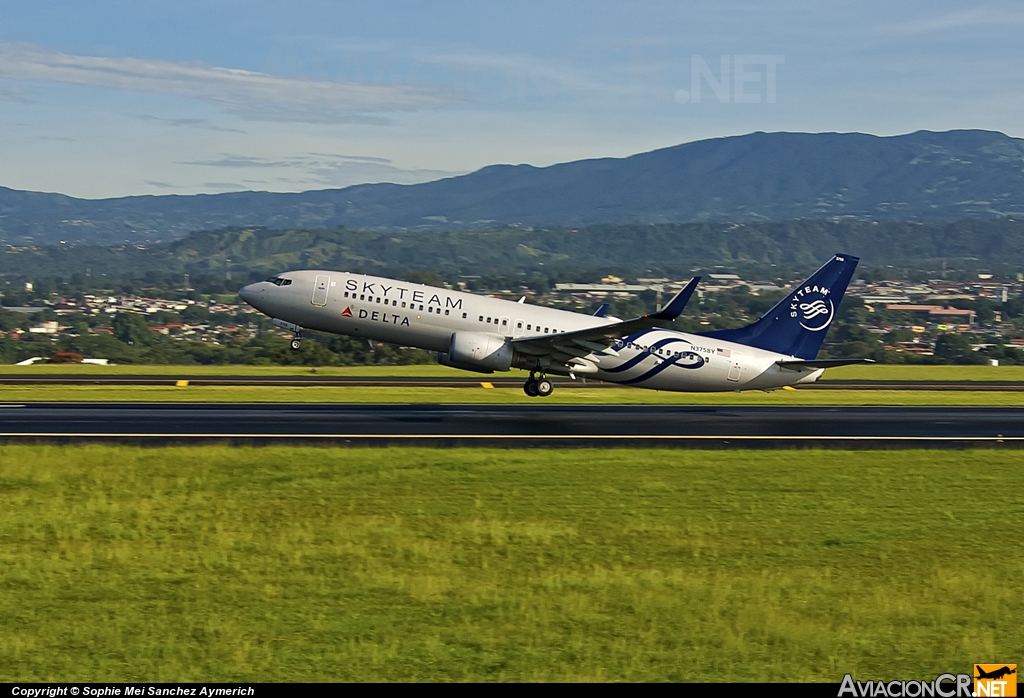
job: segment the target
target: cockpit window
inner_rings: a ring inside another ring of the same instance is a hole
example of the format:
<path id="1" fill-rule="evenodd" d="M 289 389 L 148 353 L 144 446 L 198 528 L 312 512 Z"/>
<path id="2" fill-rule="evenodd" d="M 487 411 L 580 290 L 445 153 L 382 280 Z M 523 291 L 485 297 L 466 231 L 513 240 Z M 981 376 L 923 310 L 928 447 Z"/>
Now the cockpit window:
<path id="1" fill-rule="evenodd" d="M 293 280 L 279 277 L 271 277 L 265 280 L 271 284 L 272 283 L 277 286 L 286 286 L 291 284 Z"/>

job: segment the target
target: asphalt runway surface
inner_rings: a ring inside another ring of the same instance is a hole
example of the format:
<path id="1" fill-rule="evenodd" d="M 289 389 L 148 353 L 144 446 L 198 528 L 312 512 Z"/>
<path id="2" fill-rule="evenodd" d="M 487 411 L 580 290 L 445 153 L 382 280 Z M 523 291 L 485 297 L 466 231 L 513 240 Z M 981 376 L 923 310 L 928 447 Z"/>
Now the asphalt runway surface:
<path id="1" fill-rule="evenodd" d="M 464 405 L 132 403 L 0 403 L 0 442 L 78 443 L 92 441 L 159 444 L 216 442 L 238 444 L 304 443 L 342 445 L 384 445 L 556 447 L 652 446 L 727 447 L 857 447 L 864 448 L 1005 446 L 1024 446 L 1024 408 L 988 407 L 839 407 L 587 405 Z"/>
<path id="2" fill-rule="evenodd" d="M 309 386 L 332 387 L 453 387 L 478 388 L 482 382 L 488 382 L 496 388 L 521 388 L 525 378 L 481 375 L 477 377 L 384 377 L 336 376 L 223 376 L 118 375 L 112 376 L 72 374 L 52 375 L 0 375 L 0 385 L 173 385 L 179 380 L 188 380 L 190 385 L 201 386 Z M 832 380 L 799 386 L 798 390 L 934 390 L 1024 392 L 1024 382 L 1008 381 L 888 381 Z M 625 387 L 612 383 L 554 378 L 556 388 L 620 388 Z"/>

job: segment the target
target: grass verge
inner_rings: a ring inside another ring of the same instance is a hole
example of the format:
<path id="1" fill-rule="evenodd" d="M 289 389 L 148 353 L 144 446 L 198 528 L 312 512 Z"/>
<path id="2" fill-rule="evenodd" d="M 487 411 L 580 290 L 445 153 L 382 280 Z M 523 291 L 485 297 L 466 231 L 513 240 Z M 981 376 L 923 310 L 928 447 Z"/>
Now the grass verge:
<path id="1" fill-rule="evenodd" d="M 410 449 L 38 447 L 2 446 L 0 464 L 0 681 L 648 680 L 839 680 L 845 671 L 864 678 L 917 678 L 967 670 L 976 660 L 1013 661 L 1024 654 L 1024 615 L 1018 591 L 1024 560 L 1019 530 L 1024 472 L 1011 452 L 898 452 Z"/>
<path id="2" fill-rule="evenodd" d="M 0 375 L 41 375 L 64 374 L 97 375 L 215 376 L 297 376 L 310 375 L 311 368 L 302 366 L 252 366 L 238 365 L 218 366 L 124 365 L 112 366 L 80 365 L 40 365 L 27 366 L 0 365 Z M 1024 381 L 1024 366 L 935 366 L 913 365 L 875 365 L 871 366 L 851 366 L 828 369 L 822 380 L 908 380 L 931 381 Z M 406 366 L 373 366 L 319 367 L 315 368 L 317 375 L 338 376 L 470 377 L 475 374 L 434 364 Z M 525 372 L 515 370 L 508 373 L 499 373 L 494 376 L 526 376 Z M 487 375 L 480 375 L 481 380 L 487 380 Z"/>
<path id="3" fill-rule="evenodd" d="M 103 366 L 84 364 L 38 364 L 27 366 L 0 365 L 0 374 L 15 376 L 24 375 L 98 375 L 103 376 L 136 375 L 176 377 L 181 376 L 237 376 L 256 377 L 265 376 L 308 376 L 312 375 L 331 376 L 467 377 L 475 374 L 435 364 L 396 366 L 344 366 L 314 367 L 304 366 L 196 365 L 125 365 Z M 510 375 L 527 375 L 521 371 L 513 371 Z"/>
<path id="4" fill-rule="evenodd" d="M 606 404 L 801 405 L 867 406 L 872 405 L 914 406 L 939 405 L 962 406 L 1024 406 L 1024 392 L 972 391 L 827 390 L 782 390 L 769 393 L 750 391 L 739 393 L 677 393 L 637 389 L 577 388 L 558 390 L 547 399 L 528 398 L 519 387 L 496 388 L 393 387 L 249 386 L 130 386 L 41 385 L 37 386 L 0 386 L 0 402 L 197 402 L 348 403 L 530 404 Z"/>
<path id="5" fill-rule="evenodd" d="M 856 365 L 827 369 L 822 380 L 923 381 L 1024 381 L 1024 366 L 1001 366 L 997 367 L 973 365 L 967 366 L 945 365 L 936 366 L 920 365 Z"/>

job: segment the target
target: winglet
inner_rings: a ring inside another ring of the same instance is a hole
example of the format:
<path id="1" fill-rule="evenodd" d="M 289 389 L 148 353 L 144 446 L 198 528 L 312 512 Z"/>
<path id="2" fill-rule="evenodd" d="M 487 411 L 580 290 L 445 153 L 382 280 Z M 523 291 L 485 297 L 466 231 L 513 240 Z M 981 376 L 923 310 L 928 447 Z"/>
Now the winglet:
<path id="1" fill-rule="evenodd" d="M 609 308 L 609 303 L 602 303 L 593 314 L 594 317 L 605 317 Z"/>
<path id="2" fill-rule="evenodd" d="M 647 315 L 649 318 L 661 321 L 673 321 L 680 315 L 696 289 L 701 277 L 692 277 L 690 282 L 681 290 L 658 312 Z"/>

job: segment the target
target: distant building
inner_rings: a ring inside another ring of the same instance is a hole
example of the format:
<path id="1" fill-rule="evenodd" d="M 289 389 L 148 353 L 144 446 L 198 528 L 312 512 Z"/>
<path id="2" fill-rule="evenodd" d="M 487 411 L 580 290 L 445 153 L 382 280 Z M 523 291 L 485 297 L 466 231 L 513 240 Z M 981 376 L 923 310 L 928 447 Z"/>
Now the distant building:
<path id="1" fill-rule="evenodd" d="M 965 320 L 968 327 L 976 324 L 976 314 L 974 310 L 953 308 L 946 306 L 899 303 L 887 305 L 885 309 L 912 313 L 917 316 L 923 316 L 933 322 L 962 324 Z"/>
<path id="2" fill-rule="evenodd" d="M 31 326 L 27 329 L 29 333 L 38 334 L 45 334 L 54 335 L 58 333 L 61 328 L 58 322 L 54 321 L 46 321 L 36 325 Z"/>

